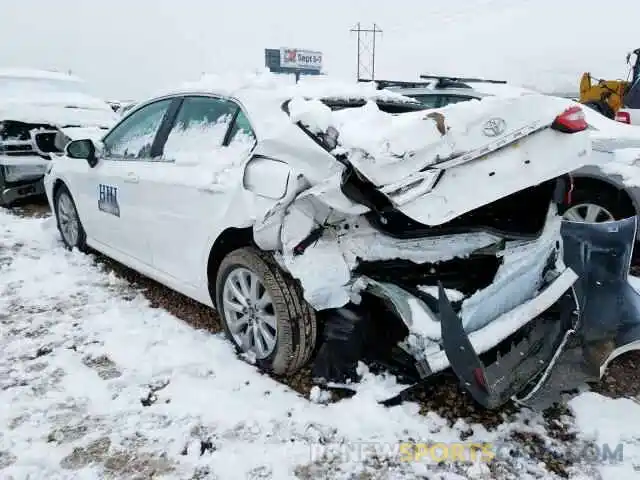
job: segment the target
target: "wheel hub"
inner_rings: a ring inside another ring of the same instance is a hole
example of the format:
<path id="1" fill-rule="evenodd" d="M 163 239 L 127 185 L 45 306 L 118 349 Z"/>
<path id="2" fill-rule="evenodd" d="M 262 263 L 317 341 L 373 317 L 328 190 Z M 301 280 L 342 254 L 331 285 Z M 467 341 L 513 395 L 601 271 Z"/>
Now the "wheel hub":
<path id="1" fill-rule="evenodd" d="M 614 215 L 607 209 L 599 205 L 590 203 L 582 203 L 570 207 L 564 214 L 564 218 L 567 220 L 576 222 L 601 223 L 615 221 Z"/>
<path id="2" fill-rule="evenodd" d="M 229 273 L 223 285 L 223 306 L 224 320 L 233 339 L 243 352 L 251 352 L 258 358 L 267 358 L 275 348 L 277 336 L 277 324 L 272 301 L 261 280 L 256 274 L 244 267 L 239 267 Z"/>

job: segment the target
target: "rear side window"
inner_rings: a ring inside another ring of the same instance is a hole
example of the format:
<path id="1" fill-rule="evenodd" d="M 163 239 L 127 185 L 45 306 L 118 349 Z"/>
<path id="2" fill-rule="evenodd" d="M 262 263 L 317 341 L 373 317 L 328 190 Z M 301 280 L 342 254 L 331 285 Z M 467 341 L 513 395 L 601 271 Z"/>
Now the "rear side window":
<path id="1" fill-rule="evenodd" d="M 239 142 L 245 142 L 253 144 L 255 142 L 256 138 L 255 134 L 247 117 L 243 111 L 239 109 L 231 130 L 229 137 L 229 145 Z"/>
<path id="2" fill-rule="evenodd" d="M 192 153 L 203 153 L 212 152 L 222 146 L 225 137 L 238 107 L 233 102 L 223 99 L 208 97 L 194 97 L 185 98 L 164 146 L 163 155 L 165 159 L 174 160 L 180 155 Z"/>

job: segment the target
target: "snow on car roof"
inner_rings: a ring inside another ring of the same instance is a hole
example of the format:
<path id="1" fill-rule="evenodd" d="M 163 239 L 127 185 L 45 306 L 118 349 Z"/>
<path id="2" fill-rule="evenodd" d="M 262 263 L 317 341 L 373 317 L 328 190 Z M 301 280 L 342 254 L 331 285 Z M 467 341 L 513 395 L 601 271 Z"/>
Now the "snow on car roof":
<path id="1" fill-rule="evenodd" d="M 45 79 L 83 83 L 83 80 L 78 77 L 64 73 L 55 71 L 44 70 L 24 68 L 0 68 L 0 78 L 17 78 L 40 79 Z"/>
<path id="2" fill-rule="evenodd" d="M 324 99 L 357 100 L 372 100 L 409 103 L 418 103 L 413 99 L 389 90 L 378 90 L 373 83 L 369 82 L 364 83 L 342 80 L 324 76 L 304 76 L 296 83 L 293 76 L 261 71 L 249 74 L 229 74 L 225 75 L 213 74 L 205 74 L 199 80 L 184 83 L 177 90 L 173 90 L 164 94 L 176 93 L 201 92 L 208 92 L 241 99 L 258 92 L 263 95 L 282 101 L 297 97 Z"/>
<path id="3" fill-rule="evenodd" d="M 291 120 L 286 112 L 282 110 L 282 105 L 288 100 L 299 98 L 324 100 L 357 101 L 373 100 L 379 102 L 400 103 L 419 106 L 420 102 L 395 92 L 387 90 L 377 90 L 374 84 L 340 80 L 325 76 L 303 76 L 297 83 L 292 75 L 275 74 L 268 71 L 259 71 L 247 74 L 206 74 L 196 81 L 185 82 L 177 88 L 156 93 L 153 98 L 193 93 L 218 95 L 235 99 L 247 109 L 252 125 L 260 137 L 277 135 L 282 132 L 282 126 L 291 124 Z"/>

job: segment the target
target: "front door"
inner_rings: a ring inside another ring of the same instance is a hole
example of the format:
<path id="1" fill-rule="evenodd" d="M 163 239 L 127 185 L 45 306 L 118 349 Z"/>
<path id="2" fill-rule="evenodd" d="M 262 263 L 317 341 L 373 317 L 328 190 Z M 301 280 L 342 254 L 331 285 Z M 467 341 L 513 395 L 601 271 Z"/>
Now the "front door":
<path id="1" fill-rule="evenodd" d="M 207 96 L 186 96 L 183 101 L 172 128 L 168 132 L 160 150 L 162 154 L 160 161 L 146 162 L 140 172 L 140 180 L 149 205 L 153 205 L 153 216 L 150 211 L 145 215 L 148 220 L 149 237 L 155 268 L 179 281 L 194 286 L 202 285 L 208 245 L 230 222 L 241 221 L 244 213 L 239 202 L 238 192 L 242 185 L 243 168 L 255 143 L 255 137 L 246 117 L 238 105 L 229 100 Z M 234 208 L 238 209 L 238 217 L 229 220 L 229 214 Z"/>
<path id="2" fill-rule="evenodd" d="M 152 261 L 147 232 L 144 227 L 148 210 L 144 206 L 146 199 L 140 184 L 140 169 L 142 164 L 151 159 L 154 142 L 164 120 L 169 116 L 173 99 L 163 99 L 145 106 L 135 111 L 127 117 L 103 139 L 104 147 L 96 167 L 87 169 L 78 183 L 78 190 L 81 200 L 77 203 L 92 211 L 80 212 L 88 235 L 94 240 L 149 265 Z"/>

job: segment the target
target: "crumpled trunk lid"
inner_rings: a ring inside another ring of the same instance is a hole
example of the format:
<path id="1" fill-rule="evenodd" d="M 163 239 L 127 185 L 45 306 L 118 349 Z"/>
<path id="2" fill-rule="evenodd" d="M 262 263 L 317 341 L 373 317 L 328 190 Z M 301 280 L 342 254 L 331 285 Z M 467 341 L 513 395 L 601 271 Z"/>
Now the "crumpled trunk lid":
<path id="1" fill-rule="evenodd" d="M 345 131 L 339 133 L 349 162 L 387 197 L 394 207 L 417 222 L 431 226 L 440 225 L 470 211 L 526 188 L 570 172 L 588 163 L 591 145 L 587 131 L 570 134 L 558 132 L 549 128 L 554 120 L 567 106 L 556 98 L 539 95 L 525 95 L 519 98 L 507 99 L 488 98 L 480 102 L 465 102 L 440 109 L 399 115 L 387 120 L 385 129 L 378 122 L 377 127 L 386 134 L 374 145 L 367 145 L 368 149 L 357 148 L 352 125 L 345 123 Z M 421 142 L 414 139 L 421 135 L 427 140 Z M 369 128 L 366 124 L 357 128 Z"/>

